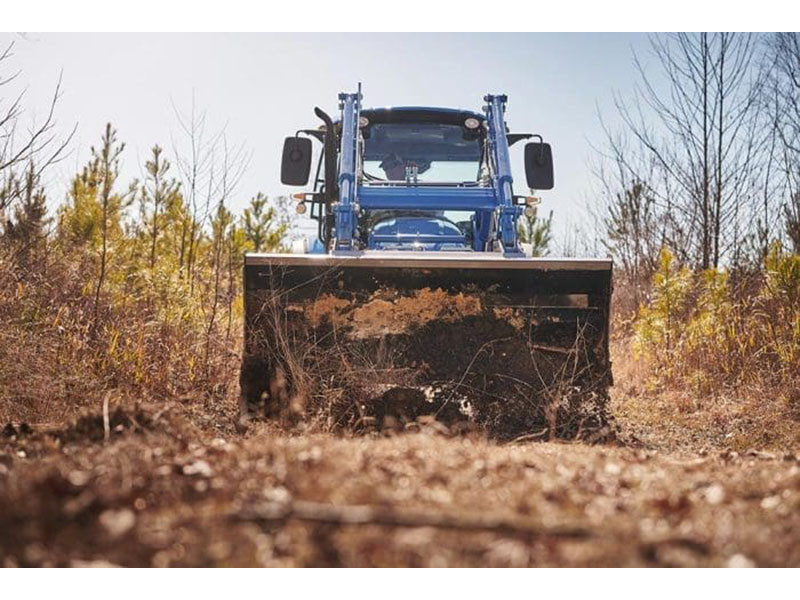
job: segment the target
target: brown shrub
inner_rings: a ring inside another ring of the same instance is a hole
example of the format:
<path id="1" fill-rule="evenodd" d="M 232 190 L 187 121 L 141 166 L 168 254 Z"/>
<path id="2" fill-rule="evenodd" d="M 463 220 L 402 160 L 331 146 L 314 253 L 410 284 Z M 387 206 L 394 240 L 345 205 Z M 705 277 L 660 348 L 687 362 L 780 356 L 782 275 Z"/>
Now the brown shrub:
<path id="1" fill-rule="evenodd" d="M 800 388 L 800 256 L 787 254 L 775 245 L 762 271 L 748 272 L 707 271 L 696 273 L 676 265 L 670 253 L 662 253 L 660 266 L 654 277 L 651 294 L 634 318 L 620 325 L 618 315 L 612 352 L 615 369 L 614 411 L 624 424 L 661 445 L 715 445 L 746 449 L 752 447 L 790 447 L 800 444 L 800 422 L 796 408 L 796 390 Z"/>
<path id="2" fill-rule="evenodd" d="M 159 400 L 171 399 L 228 401 L 238 361 L 235 338 L 222 327 L 207 329 L 205 319 L 166 320 L 159 317 L 151 295 L 126 296 L 113 289 L 101 294 L 101 306 L 96 310 L 90 289 L 93 270 L 85 255 L 74 252 L 60 254 L 57 259 L 44 258 L 39 264 L 22 272 L 7 262 L 0 264 L 0 421 L 24 421 L 39 422 L 62 421 L 87 406 L 99 407 L 105 393 L 112 389 L 116 398 L 132 397 Z"/>

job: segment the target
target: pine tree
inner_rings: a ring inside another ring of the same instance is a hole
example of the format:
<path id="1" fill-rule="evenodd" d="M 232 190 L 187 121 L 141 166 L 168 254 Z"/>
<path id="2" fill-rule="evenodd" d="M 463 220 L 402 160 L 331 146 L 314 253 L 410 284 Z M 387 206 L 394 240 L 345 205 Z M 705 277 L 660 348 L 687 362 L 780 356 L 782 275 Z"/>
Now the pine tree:
<path id="1" fill-rule="evenodd" d="M 152 149 L 152 158 L 145 163 L 146 177 L 145 182 L 142 186 L 140 199 L 141 205 L 142 221 L 147 225 L 149 265 L 151 270 L 155 268 L 157 260 L 159 238 L 164 228 L 166 219 L 170 216 L 164 213 L 174 205 L 179 189 L 179 184 L 175 179 L 169 178 L 170 162 L 163 157 L 163 149 L 156 144 Z"/>
<path id="2" fill-rule="evenodd" d="M 639 350 L 652 351 L 663 364 L 675 349 L 682 328 L 681 321 L 687 311 L 692 284 L 692 273 L 687 267 L 678 265 L 672 253 L 665 247 L 660 251 L 658 266 L 653 276 L 653 286 L 651 302 L 640 307 L 639 319 L 635 325 L 635 347 Z"/>
<path id="3" fill-rule="evenodd" d="M 47 211 L 45 191 L 40 184 L 40 178 L 32 161 L 28 166 L 23 182 L 12 174 L 4 188 L 4 192 L 19 201 L 14 205 L 13 217 L 3 223 L 3 234 L 6 240 L 14 247 L 17 264 L 24 267 L 29 261 L 36 248 L 45 242 L 45 228 L 47 224 L 46 215 Z"/>
<path id="4" fill-rule="evenodd" d="M 533 206 L 532 214 L 524 214 L 519 221 L 518 232 L 519 238 L 521 243 L 530 244 L 532 256 L 537 257 L 548 255 L 552 234 L 552 223 L 553 213 L 551 211 L 546 219 L 539 218 L 537 209 Z"/>
<path id="5" fill-rule="evenodd" d="M 100 260 L 100 267 L 95 294 L 95 323 L 98 315 L 100 295 L 107 271 L 108 260 L 109 230 L 109 218 L 113 219 L 118 223 L 122 212 L 126 206 L 124 197 L 113 193 L 114 185 L 119 175 L 119 158 L 124 148 L 124 143 L 115 146 L 116 142 L 116 132 L 108 122 L 99 151 L 92 147 L 92 152 L 99 165 L 100 183 L 99 197 L 102 210 L 102 219 L 101 224 L 102 242 Z"/>
<path id="6" fill-rule="evenodd" d="M 98 318 L 101 292 L 109 272 L 109 261 L 117 245 L 122 245 L 126 239 L 123 224 L 126 210 L 130 205 L 136 186 L 135 181 L 126 192 L 117 192 L 115 187 L 119 174 L 119 162 L 125 143 L 118 143 L 116 132 L 109 123 L 105 127 L 100 146 L 91 148 L 91 158 L 80 174 L 73 178 L 68 195 L 68 202 L 59 210 L 59 237 L 76 245 L 89 247 L 93 252 L 97 261 L 97 277 L 94 290 L 95 322 Z"/>
<path id="7" fill-rule="evenodd" d="M 249 207 L 244 210 L 242 222 L 245 237 L 253 251 L 258 252 L 275 250 L 279 248 L 288 230 L 290 222 L 287 215 L 280 215 L 276 209 L 268 204 L 268 197 L 260 192 L 251 199 Z"/>

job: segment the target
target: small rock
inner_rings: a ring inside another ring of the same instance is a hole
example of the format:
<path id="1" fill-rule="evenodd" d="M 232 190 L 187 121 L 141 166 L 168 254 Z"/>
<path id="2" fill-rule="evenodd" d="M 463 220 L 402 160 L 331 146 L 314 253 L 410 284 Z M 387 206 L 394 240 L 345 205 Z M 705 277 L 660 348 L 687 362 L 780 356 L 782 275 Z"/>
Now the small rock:
<path id="1" fill-rule="evenodd" d="M 170 465 L 161 465 L 155 469 L 154 473 L 159 476 L 169 476 L 173 471 L 173 467 Z"/>
<path id="2" fill-rule="evenodd" d="M 135 526 L 136 517 L 133 511 L 127 508 L 121 509 L 110 509 L 103 512 L 99 518 L 99 522 L 106 530 L 111 537 L 118 537 L 126 533 Z"/>
<path id="3" fill-rule="evenodd" d="M 86 510 L 96 501 L 96 498 L 92 492 L 88 489 L 81 492 L 78 496 L 72 497 L 64 503 L 63 509 L 65 514 L 70 517 L 73 517 L 84 512 Z"/>
<path id="4" fill-rule="evenodd" d="M 773 495 L 774 496 L 769 496 L 762 499 L 761 504 L 761 508 L 767 510 L 771 510 L 775 508 L 780 504 L 781 500 L 779 496 Z"/>
<path id="5" fill-rule="evenodd" d="M 728 560 L 726 566 L 729 568 L 752 568 L 756 566 L 754 562 L 743 554 L 733 554 Z"/>
<path id="6" fill-rule="evenodd" d="M 8 556 L 3 559 L 2 567 L 7 568 L 19 568 L 19 563 L 15 556 Z"/>
<path id="7" fill-rule="evenodd" d="M 25 546 L 23 553 L 25 559 L 28 563 L 35 564 L 41 564 L 47 559 L 47 549 L 40 543 L 35 542 Z"/>
<path id="8" fill-rule="evenodd" d="M 213 472 L 209 464 L 203 460 L 198 460 L 183 466 L 182 472 L 186 475 L 193 476 L 195 475 L 203 477 L 212 477 Z"/>
<path id="9" fill-rule="evenodd" d="M 70 562 L 70 566 L 74 568 L 120 568 L 120 565 L 115 564 L 104 560 L 84 560 L 76 559 L 71 561 Z"/>
<path id="10" fill-rule="evenodd" d="M 77 470 L 74 470 L 69 473 L 67 477 L 69 483 L 76 487 L 82 487 L 86 485 L 91 479 L 91 475 L 89 472 Z"/>
<path id="11" fill-rule="evenodd" d="M 621 472 L 621 468 L 618 464 L 614 463 L 607 463 L 604 469 L 607 474 L 613 475 L 617 475 Z"/>
<path id="12" fill-rule="evenodd" d="M 722 503 L 725 498 L 725 491 L 723 487 L 719 484 L 713 484 L 707 488 L 704 495 L 706 500 L 709 504 L 716 505 Z"/>
<path id="13" fill-rule="evenodd" d="M 268 501 L 278 503 L 285 503 L 291 501 L 291 494 L 285 487 L 279 486 L 272 488 L 268 488 L 263 491 L 263 495 Z"/>
<path id="14" fill-rule="evenodd" d="M 304 462 L 317 462 L 321 459 L 322 455 L 322 450 L 317 446 L 310 448 L 312 449 L 301 451 L 298 455 L 298 460 Z"/>

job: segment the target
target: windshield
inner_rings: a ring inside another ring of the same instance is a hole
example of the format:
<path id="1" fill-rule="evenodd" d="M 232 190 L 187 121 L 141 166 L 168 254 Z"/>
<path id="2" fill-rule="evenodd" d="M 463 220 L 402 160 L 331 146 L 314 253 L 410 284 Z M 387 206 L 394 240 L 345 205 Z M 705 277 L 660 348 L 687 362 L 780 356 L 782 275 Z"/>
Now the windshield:
<path id="1" fill-rule="evenodd" d="M 443 217 L 417 216 L 388 217 L 375 224 L 371 231 L 369 247 L 376 249 L 418 249 L 441 250 L 462 250 L 467 249 L 467 238 L 458 225 Z"/>
<path id="2" fill-rule="evenodd" d="M 363 163 L 364 173 L 370 178 L 393 181 L 405 181 L 407 170 L 416 170 L 418 182 L 438 183 L 455 182 L 473 182 L 479 179 L 481 151 L 479 134 L 460 125 L 431 123 L 374 123 L 365 132 Z"/>

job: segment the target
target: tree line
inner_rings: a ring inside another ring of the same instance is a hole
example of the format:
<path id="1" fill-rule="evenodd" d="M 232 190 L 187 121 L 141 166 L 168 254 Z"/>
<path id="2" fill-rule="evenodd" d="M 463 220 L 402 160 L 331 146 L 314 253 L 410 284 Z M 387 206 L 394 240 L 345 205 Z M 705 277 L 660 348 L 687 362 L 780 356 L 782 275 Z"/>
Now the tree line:
<path id="1" fill-rule="evenodd" d="M 100 310 L 102 292 L 116 278 L 132 286 L 137 277 L 183 282 L 191 294 L 206 268 L 216 273 L 224 267 L 236 267 L 244 249 L 259 251 L 281 250 L 291 221 L 285 198 L 272 201 L 261 192 L 252 197 L 241 215 L 235 216 L 229 208 L 239 181 L 250 158 L 243 146 L 231 147 L 223 130 L 208 135 L 205 115 L 193 107 L 187 114 L 175 112 L 183 150 L 173 149 L 172 156 L 156 143 L 144 164 L 142 181 L 120 182 L 120 164 L 126 148 L 111 123 L 106 125 L 86 162 L 70 180 L 66 197 L 58 200 L 55 215 L 48 215 L 48 195 L 41 177 L 48 168 L 66 157 L 75 129 L 65 137 L 57 138 L 55 111 L 62 83 L 57 84 L 45 121 L 33 130 L 22 130 L 24 90 L 15 96 L 2 94 L 5 88 L 10 90 L 18 72 L 4 77 L 4 67 L 12 56 L 13 42 L 0 55 L 0 95 L 7 107 L 0 117 L 0 231 L 6 252 L 6 264 L 26 269 L 53 252 L 81 249 L 91 256 L 95 275 L 93 296 L 96 310 Z"/>
<path id="2" fill-rule="evenodd" d="M 64 196 L 50 199 L 56 186 L 45 186 L 54 165 L 68 157 L 75 129 L 59 135 L 56 117 L 61 82 L 56 85 L 46 117 L 36 127 L 23 127 L 25 97 L 11 68 L 12 45 L 0 53 L 0 364 L 0 398 L 12 399 L 11 406 L 43 407 L 55 396 L 80 404 L 105 388 L 174 395 L 202 393 L 221 394 L 232 381 L 241 314 L 241 273 L 244 251 L 284 251 L 291 224 L 288 200 L 256 193 L 239 215 L 230 209 L 239 194 L 238 185 L 250 158 L 244 146 L 231 144 L 224 131 L 209 131 L 204 113 L 193 106 L 185 113 L 175 110 L 178 135 L 170 151 L 155 143 L 143 164 L 141 178 L 123 182 L 120 164 L 130 158 L 117 130 L 109 122 L 100 133 L 85 162 L 69 177 Z"/>
<path id="3" fill-rule="evenodd" d="M 615 129 L 604 123 L 606 137 L 597 173 L 604 201 L 598 213 L 600 242 L 615 260 L 615 306 L 617 335 L 648 368 L 647 386 L 652 389 L 694 390 L 697 398 L 729 396 L 757 399 L 767 390 L 776 400 L 768 410 L 789 420 L 796 417 L 800 356 L 800 40 L 800 34 L 700 33 L 651 36 L 649 63 L 642 55 L 633 58 L 639 81 L 632 93 L 616 95 L 614 106 L 621 125 Z"/>
<path id="4" fill-rule="evenodd" d="M 680 263 L 698 269 L 720 268 L 743 269 L 762 266 L 772 244 L 779 243 L 788 251 L 800 253 L 800 34 L 700 33 L 650 35 L 648 56 L 634 55 L 638 83 L 632 93 L 616 93 L 613 107 L 621 125 L 612 129 L 604 118 L 605 144 L 598 150 L 602 156 L 597 174 L 602 189 L 601 240 L 628 281 L 647 281 L 658 268 L 660 248 L 668 247 Z"/>

